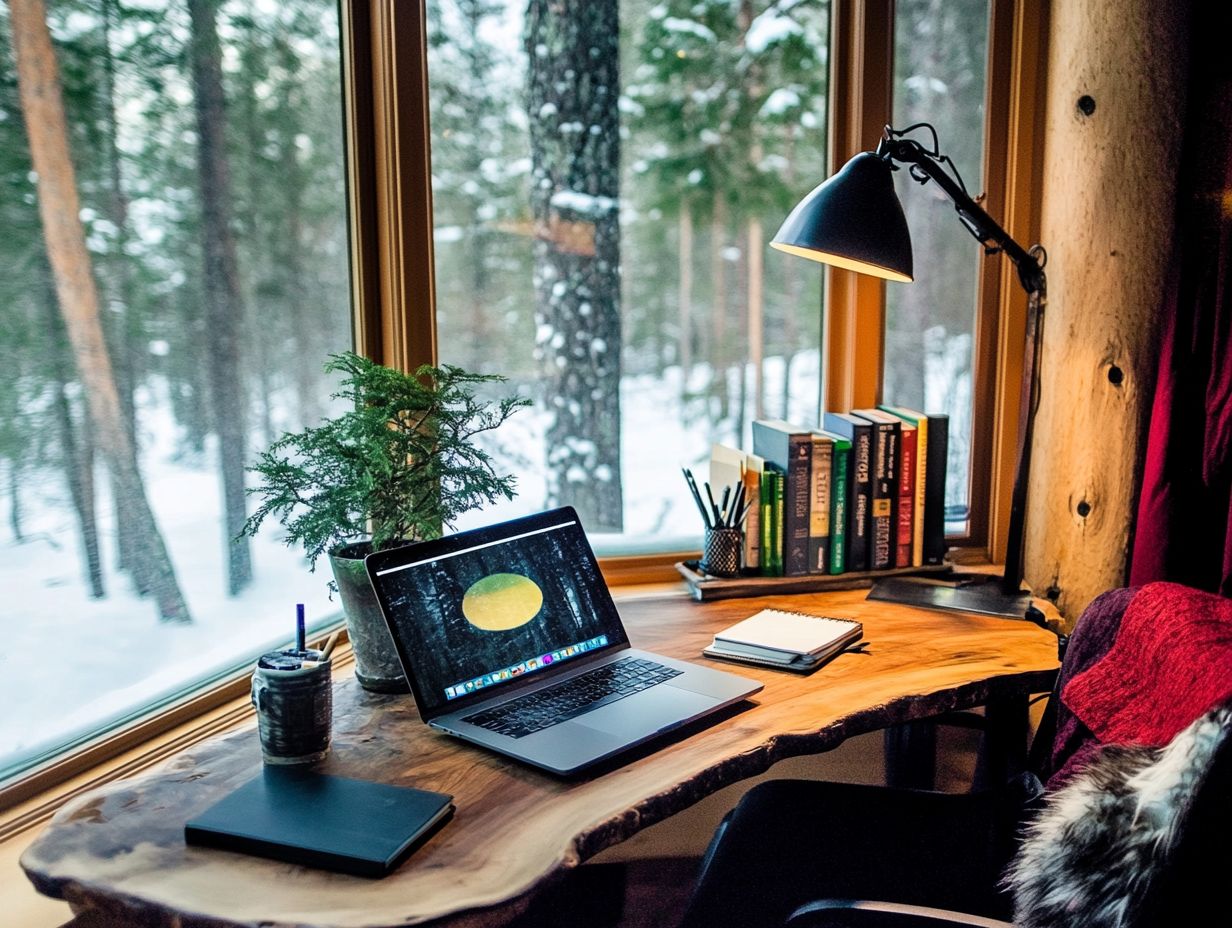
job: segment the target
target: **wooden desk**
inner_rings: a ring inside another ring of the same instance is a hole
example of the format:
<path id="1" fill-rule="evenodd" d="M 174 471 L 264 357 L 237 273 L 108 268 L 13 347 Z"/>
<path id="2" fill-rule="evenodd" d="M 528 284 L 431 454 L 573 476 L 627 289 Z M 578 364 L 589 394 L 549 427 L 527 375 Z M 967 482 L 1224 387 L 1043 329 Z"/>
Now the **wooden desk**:
<path id="1" fill-rule="evenodd" d="M 633 645 L 697 661 L 715 631 L 767 605 L 852 617 L 864 622 L 869 654 L 845 654 L 809 677 L 727 663 L 723 668 L 763 681 L 766 687 L 746 710 L 589 780 L 564 782 L 434 732 L 420 723 L 410 698 L 368 695 L 352 682 L 341 683 L 335 696 L 335 741 L 325 772 L 445 791 L 456 796 L 456 819 L 390 877 L 374 882 L 222 852 L 185 847 L 182 823 L 255 774 L 261 764 L 254 731 L 241 731 L 198 746 L 139 779 L 117 782 L 64 807 L 21 861 L 39 891 L 69 901 L 76 911 L 94 909 L 145 925 L 227 925 L 260 922 L 340 926 L 412 925 L 493 926 L 504 924 L 524 909 L 537 889 L 594 854 L 739 779 L 760 773 L 787 756 L 826 751 L 850 736 L 942 712 L 1050 689 L 1057 665 L 1055 636 L 1026 623 L 864 602 L 864 591 L 695 604 L 681 594 L 620 603 Z"/>

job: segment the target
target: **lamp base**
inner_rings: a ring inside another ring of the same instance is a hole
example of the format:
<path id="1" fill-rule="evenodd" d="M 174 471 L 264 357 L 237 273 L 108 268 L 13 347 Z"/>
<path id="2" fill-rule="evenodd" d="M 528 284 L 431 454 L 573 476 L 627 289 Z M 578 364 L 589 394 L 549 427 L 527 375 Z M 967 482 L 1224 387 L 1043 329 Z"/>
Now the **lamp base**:
<path id="1" fill-rule="evenodd" d="M 1028 619 L 1028 611 L 1031 607 L 1031 595 L 1025 591 L 1015 594 L 1004 593 L 1000 585 L 1001 578 L 995 575 L 977 575 L 949 574 L 935 578 L 915 577 L 891 577 L 879 580 L 870 591 L 866 599 L 890 602 L 948 611 L 961 611 L 1015 619 Z"/>

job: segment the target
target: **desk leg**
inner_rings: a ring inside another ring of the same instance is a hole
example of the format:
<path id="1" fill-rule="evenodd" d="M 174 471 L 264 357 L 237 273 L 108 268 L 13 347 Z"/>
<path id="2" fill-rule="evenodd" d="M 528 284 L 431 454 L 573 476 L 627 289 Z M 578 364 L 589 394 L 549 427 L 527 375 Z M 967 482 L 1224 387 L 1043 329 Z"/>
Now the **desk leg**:
<path id="1" fill-rule="evenodd" d="M 924 720 L 898 724 L 888 727 L 884 733 L 884 753 L 886 786 L 898 788 L 933 790 L 935 785 L 936 755 L 936 727 L 934 721 Z"/>
<path id="2" fill-rule="evenodd" d="M 1026 769 L 1030 728 L 1028 695 L 1013 695 L 990 700 L 985 709 L 986 730 L 978 759 L 974 784 L 976 788 L 998 788 Z"/>

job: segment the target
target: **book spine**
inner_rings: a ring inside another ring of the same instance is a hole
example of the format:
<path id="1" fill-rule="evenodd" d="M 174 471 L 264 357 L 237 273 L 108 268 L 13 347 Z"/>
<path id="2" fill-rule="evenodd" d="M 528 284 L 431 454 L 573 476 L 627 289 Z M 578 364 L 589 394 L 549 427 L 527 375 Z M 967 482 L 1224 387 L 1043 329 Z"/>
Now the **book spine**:
<path id="1" fill-rule="evenodd" d="M 831 486 L 832 490 L 831 523 L 831 541 L 829 573 L 840 574 L 846 570 L 847 542 L 848 474 L 850 464 L 851 452 L 850 447 L 840 448 L 836 443 L 834 447 Z"/>
<path id="2" fill-rule="evenodd" d="M 891 568 L 894 564 L 896 530 L 895 513 L 897 498 L 896 461 L 898 450 L 897 432 L 893 424 L 876 422 L 873 427 L 872 497 L 870 526 L 871 538 L 870 569 L 877 570 Z"/>
<path id="3" fill-rule="evenodd" d="M 948 416 L 930 416 L 928 432 L 928 467 L 926 477 L 925 518 L 923 545 L 923 560 L 925 565 L 934 565 L 943 563 L 946 551 L 945 534 L 945 498 L 946 466 L 948 454 Z"/>
<path id="4" fill-rule="evenodd" d="M 761 533 L 760 527 L 761 504 L 760 499 L 762 474 L 760 465 L 747 466 L 742 476 L 744 491 L 744 499 L 749 503 L 743 526 L 743 561 L 745 572 L 755 574 L 760 572 Z"/>
<path id="5" fill-rule="evenodd" d="M 766 468 L 762 475 L 759 488 L 759 525 L 760 547 L 759 574 L 763 576 L 774 576 L 773 536 L 774 532 L 773 511 L 774 473 L 770 468 Z"/>
<path id="6" fill-rule="evenodd" d="M 831 543 L 831 502 L 833 442 L 823 436 L 812 435 L 808 548 L 808 573 L 828 574 Z"/>
<path id="7" fill-rule="evenodd" d="M 921 416 L 917 420 L 917 450 L 912 555 L 912 566 L 918 567 L 924 564 L 923 558 L 928 456 L 928 417 Z"/>
<path id="8" fill-rule="evenodd" d="M 778 471 L 774 471 L 772 481 L 771 549 L 772 555 L 772 576 L 784 576 L 784 520 L 786 475 Z"/>
<path id="9" fill-rule="evenodd" d="M 912 548 L 914 533 L 914 523 L 916 464 L 918 434 L 915 429 L 903 429 L 900 433 L 900 449 L 899 488 L 897 508 L 897 529 L 895 567 L 912 567 Z"/>
<path id="10" fill-rule="evenodd" d="M 872 453 L 872 424 L 853 429 L 852 470 L 850 481 L 848 549 L 849 553 L 849 569 L 856 571 L 868 570 L 871 564 L 871 546 L 870 542 L 872 477 L 873 458 Z"/>
<path id="11" fill-rule="evenodd" d="M 782 526 L 783 576 L 801 576 L 809 573 L 809 532 L 810 494 L 812 454 L 812 440 L 808 433 L 790 436 L 788 444 L 789 450 L 788 467 L 785 475 Z"/>

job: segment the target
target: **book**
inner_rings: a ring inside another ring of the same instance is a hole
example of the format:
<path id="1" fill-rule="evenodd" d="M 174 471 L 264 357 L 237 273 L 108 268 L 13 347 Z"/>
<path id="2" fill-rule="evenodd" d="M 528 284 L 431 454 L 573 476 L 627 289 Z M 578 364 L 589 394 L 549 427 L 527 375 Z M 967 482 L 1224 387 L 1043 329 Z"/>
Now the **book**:
<path id="1" fill-rule="evenodd" d="M 747 454 L 745 460 L 745 470 L 743 476 L 743 483 L 745 490 L 744 499 L 748 505 L 744 523 L 743 553 L 746 572 L 755 574 L 760 572 L 761 560 L 761 519 L 762 509 L 760 501 L 761 485 L 764 468 L 764 461 L 759 455 Z"/>
<path id="2" fill-rule="evenodd" d="M 898 470 L 899 486 L 896 514 L 896 544 L 895 567 L 913 567 L 913 549 L 915 510 L 915 492 L 918 433 L 916 425 L 900 418 L 900 466 Z"/>
<path id="3" fill-rule="evenodd" d="M 783 532 L 785 500 L 785 476 L 781 471 L 771 470 L 771 540 L 772 568 L 774 576 L 784 576 L 784 543 Z"/>
<path id="4" fill-rule="evenodd" d="M 823 427 L 825 431 L 836 434 L 852 444 L 848 475 L 847 514 L 847 551 L 846 570 L 863 571 L 869 569 L 869 539 L 872 481 L 872 423 L 852 414 L 826 412 L 823 417 Z"/>
<path id="5" fill-rule="evenodd" d="M 760 564 L 759 573 L 763 576 L 782 576 L 781 518 L 783 475 L 769 464 L 762 473 L 760 484 Z"/>
<path id="6" fill-rule="evenodd" d="M 911 565 L 917 567 L 924 565 L 923 550 L 928 454 L 928 416 L 906 407 L 882 406 L 884 410 L 915 426 L 917 433 L 914 498 L 912 553 Z"/>
<path id="7" fill-rule="evenodd" d="M 801 576 L 809 573 L 809 532 L 810 488 L 812 457 L 812 439 L 810 433 L 782 420 L 755 420 L 752 425 L 753 452 L 784 474 L 784 482 L 781 529 L 782 576 Z"/>
<path id="8" fill-rule="evenodd" d="M 266 766 L 261 773 L 186 823 L 186 843 L 245 853 L 362 876 L 377 877 L 387 874 L 446 822 L 454 811 L 451 795 L 305 771 Z"/>
<path id="9" fill-rule="evenodd" d="M 705 654 L 733 660 L 749 660 L 757 663 L 791 669 L 813 669 L 861 639 L 863 634 L 862 625 L 855 621 L 773 609 L 764 609 L 744 620 L 717 633 L 711 645 L 704 649 Z"/>
<path id="10" fill-rule="evenodd" d="M 733 495 L 741 484 L 747 458 L 743 451 L 726 445 L 716 443 L 712 445 L 709 461 L 709 481 L 715 500 L 719 501 L 725 488 L 730 488 Z"/>
<path id="11" fill-rule="evenodd" d="M 763 471 L 759 486 L 759 519 L 758 528 L 760 553 L 759 557 L 758 574 L 762 576 L 774 576 L 773 569 L 772 537 L 773 533 L 773 486 L 774 474 L 772 469 L 763 466 Z"/>
<path id="12" fill-rule="evenodd" d="M 851 442 L 834 433 L 820 431 L 832 441 L 831 507 L 830 528 L 830 555 L 829 574 L 842 574 L 847 568 L 847 543 L 849 472 L 851 453 Z"/>
<path id="13" fill-rule="evenodd" d="M 829 574 L 831 542 L 833 440 L 822 431 L 812 430 L 811 435 L 813 444 L 811 461 L 808 554 L 808 573 Z"/>
<path id="14" fill-rule="evenodd" d="M 710 645 L 703 648 L 702 654 L 707 657 L 739 663 L 762 666 L 799 673 L 808 673 L 826 663 L 829 658 L 820 658 L 802 657 L 787 661 L 751 653 L 745 653 L 723 646 Z"/>
<path id="15" fill-rule="evenodd" d="M 945 539 L 945 489 L 948 454 L 948 415 L 928 414 L 928 443 L 927 447 L 928 461 L 926 477 L 923 544 L 923 564 L 930 565 L 943 563 L 947 549 Z"/>
<path id="16" fill-rule="evenodd" d="M 900 420 L 877 409 L 857 409 L 853 414 L 869 420 L 873 425 L 871 514 L 870 521 L 870 569 L 876 570 L 894 567 L 897 529 L 898 485 L 898 469 L 900 465 Z"/>

